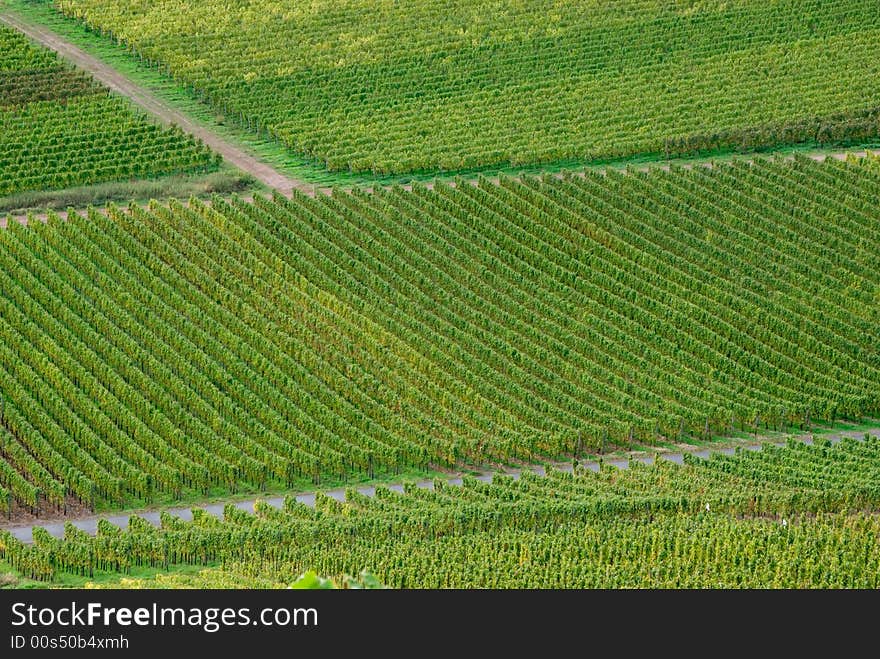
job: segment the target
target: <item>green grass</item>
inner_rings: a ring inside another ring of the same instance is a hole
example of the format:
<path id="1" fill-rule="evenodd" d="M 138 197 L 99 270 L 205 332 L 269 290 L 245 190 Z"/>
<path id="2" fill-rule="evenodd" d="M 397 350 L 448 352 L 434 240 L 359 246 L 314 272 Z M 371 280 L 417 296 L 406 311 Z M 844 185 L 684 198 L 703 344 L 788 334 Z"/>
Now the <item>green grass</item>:
<path id="1" fill-rule="evenodd" d="M 96 57 L 156 95 L 175 109 L 184 113 L 197 124 L 209 128 L 224 139 L 247 150 L 286 174 L 319 185 L 334 185 L 378 182 L 375 178 L 328 173 L 321 168 L 295 155 L 278 142 L 247 131 L 223 118 L 176 82 L 156 68 L 144 64 L 124 47 L 55 11 L 49 3 L 24 0 L 5 0 L 7 7 L 23 18 L 52 30 L 91 55 Z M 399 179 L 387 178 L 388 183 Z"/>
<path id="2" fill-rule="evenodd" d="M 50 582 L 42 582 L 22 577 L 5 561 L 0 558 L 0 589 L 9 588 L 22 590 L 37 589 L 81 589 L 87 587 L 101 587 L 105 588 L 118 586 L 121 580 L 132 579 L 143 580 L 148 583 L 154 581 L 158 575 L 163 575 L 183 577 L 193 577 L 206 570 L 214 569 L 217 564 L 207 564 L 203 566 L 180 564 L 171 565 L 167 568 L 155 568 L 139 566 L 135 566 L 126 574 L 96 570 L 91 577 L 63 572 L 58 572 L 55 579 Z"/>
<path id="3" fill-rule="evenodd" d="M 690 164 L 741 159 L 746 156 L 732 149 L 720 149 L 701 153 L 697 156 L 670 159 L 659 153 L 645 154 L 632 157 L 588 160 L 569 159 L 532 166 L 490 166 L 445 172 L 427 171 L 394 176 L 377 176 L 362 173 L 328 172 L 323 163 L 303 158 L 292 152 L 277 141 L 247 130 L 230 120 L 221 116 L 197 97 L 160 70 L 144 63 L 124 46 L 55 11 L 47 1 L 5 0 L 6 6 L 23 18 L 52 30 L 149 90 L 178 111 L 185 113 L 190 119 L 263 160 L 289 176 L 322 187 L 359 185 L 370 186 L 418 181 L 451 180 L 457 176 L 474 177 L 480 174 L 528 175 L 543 172 L 560 172 L 589 169 L 622 168 L 669 163 Z M 768 153 L 788 155 L 827 152 L 830 147 L 811 143 L 763 149 Z M 851 150 L 879 147 L 880 140 L 848 145 Z"/>
<path id="4" fill-rule="evenodd" d="M 172 127 L 161 126 L 125 100 L 111 95 L 87 74 L 58 59 L 51 50 L 31 43 L 24 35 L 3 23 L 0 27 L 0 68 L 3 72 L 3 89 L 0 93 L 0 197 L 41 191 L 75 188 L 128 179 L 156 179 L 174 174 L 215 172 L 220 160 L 195 139 Z M 20 207 L 13 198 L 11 208 Z"/>
<path id="5" fill-rule="evenodd" d="M 153 179 L 112 182 L 53 191 L 26 191 L 0 198 L 0 214 L 23 215 L 28 211 L 39 212 L 51 210 L 62 211 L 71 208 L 85 208 L 89 206 L 101 206 L 111 203 L 126 204 L 131 201 L 145 203 L 151 200 L 165 200 L 173 198 L 187 199 L 191 197 L 206 198 L 214 194 L 248 193 L 266 191 L 250 174 L 244 174 L 228 165 L 222 165 L 219 171 L 206 174 L 180 174 Z"/>
<path id="6" fill-rule="evenodd" d="M 329 170 L 392 174 L 451 172 L 480 167 L 516 167 L 574 159 L 598 161 L 641 154 L 686 154 L 720 148 L 750 149 L 815 140 L 830 144 L 878 138 L 877 45 L 880 21 L 871 0 L 841 0 L 805 5 L 797 0 L 682 3 L 657 0 L 591 4 L 538 0 L 485 2 L 417 0 L 402 9 L 395 3 L 317 1 L 306 5 L 285 6 L 275 0 L 250 1 L 231 22 L 223 19 L 220 0 L 135 5 L 119 0 L 67 0 L 64 11 L 126 43 L 139 56 L 161 63 L 161 69 L 205 98 L 205 102 L 244 125 L 267 131 L 295 152 L 319 159 Z"/>

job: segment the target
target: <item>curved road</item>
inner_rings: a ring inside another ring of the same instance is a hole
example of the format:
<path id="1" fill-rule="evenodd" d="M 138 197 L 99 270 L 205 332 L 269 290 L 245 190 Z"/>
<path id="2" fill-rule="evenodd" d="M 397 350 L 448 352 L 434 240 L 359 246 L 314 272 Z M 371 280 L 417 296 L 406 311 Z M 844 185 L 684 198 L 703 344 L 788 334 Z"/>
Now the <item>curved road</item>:
<path id="1" fill-rule="evenodd" d="M 98 519 L 104 519 L 121 528 L 126 528 L 130 516 L 137 515 L 158 526 L 160 522 L 160 510 L 150 510 L 91 516 L 75 519 L 67 519 L 76 527 L 92 535 L 96 533 Z M 63 537 L 65 521 L 49 521 L 41 523 L 6 527 L 16 538 L 27 543 L 32 542 L 32 529 L 37 526 L 43 528 L 56 537 Z M 192 508 L 199 508 L 222 519 L 226 502 L 165 509 L 168 513 L 185 520 L 192 520 Z M 236 508 L 253 513 L 254 503 L 259 500 L 278 508 L 282 506 L 285 496 L 264 496 L 233 503 Z M 821 436 L 834 442 L 846 437 L 862 438 L 866 431 L 845 431 L 838 434 Z M 657 457 L 681 464 L 683 460 L 683 452 L 657 453 Z M 310 506 L 315 504 L 315 492 L 296 494 L 296 500 Z M 606 464 L 624 469 L 629 466 L 630 458 L 618 458 L 602 461 Z M 345 501 L 345 487 L 322 492 L 339 501 Z M 375 492 L 377 486 L 362 486 L 356 488 L 358 492 L 371 497 Z M 689 452 L 699 457 L 707 457 L 716 449 L 702 448 Z M 601 467 L 598 461 L 580 462 L 582 467 L 596 471 Z M 490 482 L 494 472 L 483 472 L 475 477 L 480 480 Z M 553 466 L 564 471 L 572 471 L 572 463 L 560 463 Z M 433 488 L 433 480 L 424 480 L 417 483 L 418 487 Z M 518 479 L 522 469 L 509 469 L 504 472 Z M 452 477 L 446 481 L 452 485 L 461 485 L 462 477 Z M 743 444 L 744 449 L 760 450 L 761 444 Z M 404 489 L 402 484 L 387 485 L 390 489 L 400 492 Z M 647 464 L 653 463 L 655 457 L 634 458 Z M 812 435 L 804 435 L 796 438 L 812 444 Z M 540 475 L 544 475 L 544 467 L 536 466 L 531 469 Z M 867 432 L 873 436 L 880 437 L 880 427 Z M 736 449 L 728 447 L 717 452 L 732 454 Z"/>

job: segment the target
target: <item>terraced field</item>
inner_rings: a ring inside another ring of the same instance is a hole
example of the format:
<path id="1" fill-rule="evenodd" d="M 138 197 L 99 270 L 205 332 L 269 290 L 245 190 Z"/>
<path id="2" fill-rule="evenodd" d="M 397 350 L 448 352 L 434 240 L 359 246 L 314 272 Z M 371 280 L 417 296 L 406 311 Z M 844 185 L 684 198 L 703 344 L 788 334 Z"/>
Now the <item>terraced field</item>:
<path id="1" fill-rule="evenodd" d="M 22 34 L 0 25 L 0 197 L 21 191 L 61 189 L 110 181 L 155 177 L 172 173 L 210 171 L 217 168 L 219 160 L 208 149 L 179 130 L 160 127 L 138 113 L 123 99 L 110 94 L 87 75 L 68 66 L 50 52 L 34 46 Z"/>
<path id="2" fill-rule="evenodd" d="M 2 399 L 1 505 L 62 506 L 71 495 L 89 506 L 234 488 L 241 484 L 294 486 L 348 475 L 575 455 L 609 446 L 797 425 L 880 412 L 880 227 L 875 200 L 880 189 L 880 163 L 869 158 L 850 162 L 765 162 L 662 172 L 575 176 L 403 190 L 337 192 L 331 196 L 200 202 L 119 209 L 0 232 L 0 392 Z"/>
<path id="3" fill-rule="evenodd" d="M 494 165 L 530 165 L 568 160 L 594 161 L 648 154 L 664 156 L 713 150 L 753 150 L 781 144 L 875 142 L 880 134 L 880 15 L 873 0 L 709 0 L 620 0 L 616 2 L 423 0 L 403 4 L 390 0 L 324 0 L 293 4 L 279 0 L 184 0 L 170 4 L 122 0 L 56 0 L 54 7 L 123 43 L 200 96 L 226 118 L 278 139 L 290 149 L 334 170 L 396 174 L 420 171 L 452 171 Z"/>

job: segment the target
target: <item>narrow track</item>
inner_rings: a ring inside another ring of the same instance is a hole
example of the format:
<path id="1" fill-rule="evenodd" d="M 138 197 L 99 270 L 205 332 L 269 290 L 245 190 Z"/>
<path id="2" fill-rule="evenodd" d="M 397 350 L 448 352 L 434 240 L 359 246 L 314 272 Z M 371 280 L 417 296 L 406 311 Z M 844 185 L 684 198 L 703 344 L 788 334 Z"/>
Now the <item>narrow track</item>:
<path id="1" fill-rule="evenodd" d="M 63 58 L 89 73 L 97 80 L 115 92 L 126 97 L 164 124 L 178 126 L 187 133 L 199 139 L 231 164 L 252 176 L 269 187 L 289 196 L 294 189 L 310 195 L 315 195 L 314 185 L 287 176 L 220 137 L 209 129 L 194 122 L 185 115 L 171 107 L 148 90 L 132 81 L 122 74 L 46 28 L 31 23 L 10 12 L 0 12 L 0 21 L 22 32 L 33 40 L 57 53 Z"/>
<path id="2" fill-rule="evenodd" d="M 13 13 L 0 11 L 0 21 L 20 31 L 77 66 L 91 73 L 96 79 L 115 92 L 127 98 L 163 123 L 176 126 L 199 139 L 233 165 L 250 174 L 266 186 L 288 196 L 296 190 L 310 196 L 329 193 L 329 188 L 320 188 L 300 180 L 289 177 L 230 143 L 207 128 L 192 121 L 187 116 L 171 107 L 151 92 L 46 28 L 23 20 Z M 155 524 L 159 523 L 159 511 L 147 511 L 135 513 L 121 513 L 69 519 L 76 527 L 91 533 L 95 532 L 98 519 L 102 518 L 124 527 L 130 514 L 138 514 Z M 65 521 L 47 521 L 33 524 L 8 527 L 15 537 L 30 543 L 33 527 L 42 527 L 55 536 L 63 535 Z M 849 156 L 861 157 L 880 154 L 864 150 L 855 152 L 835 150 L 807 154 L 811 158 L 820 162 L 830 157 L 842 161 Z M 275 506 L 281 506 L 284 497 L 258 497 L 234 504 L 241 509 L 251 511 L 256 500 L 264 500 Z M 168 508 L 169 513 L 185 519 L 191 518 L 191 507 Z M 26 224 L 28 216 L 0 216 L 0 228 L 6 228 L 8 219 Z M 222 518 L 224 504 L 210 504 L 199 507 Z M 315 493 L 297 495 L 296 499 L 309 505 L 314 505 Z M 668 170 L 672 165 L 668 162 L 638 167 L 643 171 L 658 168 Z M 665 453 L 659 457 L 681 463 L 682 453 Z M 330 496 L 344 501 L 344 489 L 325 492 Z M 627 459 L 606 461 L 624 469 L 628 464 Z M 832 441 L 843 436 L 861 436 L 862 432 L 846 432 L 832 437 Z M 362 494 L 373 495 L 375 486 L 357 488 Z M 34 213 L 30 217 L 43 222 L 47 219 L 47 213 Z M 483 472 L 476 477 L 482 480 L 491 480 L 492 472 Z M 588 468 L 599 469 L 599 462 L 588 462 L 583 465 Z M 422 481 L 418 486 L 431 487 L 432 481 Z M 708 455 L 708 450 L 702 448 L 696 455 Z M 516 478 L 522 470 L 509 470 Z M 571 464 L 562 464 L 558 468 L 571 469 Z M 390 485 L 392 489 L 402 490 L 402 485 Z M 713 163 L 706 161 L 701 166 L 712 167 Z M 870 432 L 880 437 L 880 428 Z M 451 484 L 459 483 L 461 479 L 451 478 Z M 699 165 L 683 164 L 687 169 Z M 489 178 L 494 184 L 499 182 L 497 178 Z M 404 189 L 411 190 L 411 185 L 403 185 Z"/>
<path id="3" fill-rule="evenodd" d="M 130 515 L 138 515 L 158 527 L 161 513 L 158 509 L 104 514 L 6 527 L 19 540 L 26 543 L 32 543 L 32 528 L 41 527 L 56 537 L 63 537 L 65 521 L 70 521 L 75 527 L 92 535 L 96 534 L 98 519 L 104 519 L 121 528 L 126 529 Z M 669 452 L 646 457 L 610 458 L 601 463 L 595 460 L 581 461 L 580 466 L 597 472 L 602 463 L 619 468 L 628 468 L 630 460 L 651 464 L 656 459 L 665 459 L 679 464 L 683 463 L 683 452 Z M 226 503 L 208 504 L 169 508 L 164 511 L 185 520 L 192 520 L 192 509 L 197 508 L 222 519 Z M 264 501 L 278 509 L 282 506 L 285 496 L 267 495 L 233 503 L 236 508 L 253 513 L 255 501 Z M 732 454 L 736 449 L 728 447 L 717 449 L 703 447 L 688 452 L 700 457 L 707 457 L 713 452 Z M 866 431 L 846 431 L 821 437 L 834 442 L 846 437 L 862 438 Z M 315 506 L 315 492 L 306 492 L 296 495 L 296 500 L 309 506 Z M 345 487 L 322 492 L 339 501 L 345 501 Z M 367 496 L 373 496 L 377 486 L 361 486 L 354 489 Z M 487 482 L 492 480 L 494 471 L 483 471 L 474 476 L 480 480 Z M 561 470 L 572 471 L 572 463 L 561 463 L 553 466 Z M 446 479 L 450 485 L 460 485 L 462 481 L 460 475 Z M 433 480 L 424 480 L 417 483 L 418 487 L 433 488 Z M 745 449 L 760 451 L 762 444 L 742 444 Z M 524 469 L 503 470 L 517 479 Z M 390 489 L 401 492 L 405 489 L 401 483 L 387 485 Z M 527 468 L 543 476 L 544 467 L 537 466 Z M 808 443 L 812 443 L 812 435 L 804 435 L 797 438 Z M 880 438 L 880 427 L 866 432 Z M 770 443 L 782 444 L 776 440 Z"/>
<path id="4" fill-rule="evenodd" d="M 207 127 L 195 123 L 184 114 L 174 109 L 145 88 L 133 82 L 120 72 L 85 52 L 56 33 L 40 25 L 34 24 L 9 11 L 0 11 L 0 21 L 22 32 L 35 41 L 49 48 L 78 67 L 91 73 L 95 78 L 114 91 L 122 95 L 165 124 L 178 126 L 189 134 L 195 136 L 219 154 L 228 162 L 251 175 L 268 187 L 289 196 L 296 190 L 310 196 L 331 193 L 331 188 L 319 186 L 289 177 L 222 138 Z M 845 160 L 848 156 L 865 157 L 869 154 L 880 156 L 880 152 L 860 151 L 828 150 L 809 153 L 808 157 L 820 161 L 830 158 Z M 648 171 L 653 168 L 668 170 L 673 166 L 674 161 L 659 162 L 655 164 L 638 166 L 639 171 Z M 15 215 L 12 219 L 26 225 L 27 216 Z M 7 227 L 7 217 L 0 214 L 0 229 Z M 37 213 L 32 216 L 40 220 L 46 220 L 46 213 Z M 694 168 L 694 163 L 684 163 L 683 168 Z M 707 161 L 700 164 L 712 168 L 713 162 Z M 404 184 L 403 189 L 411 191 L 412 185 Z M 490 182 L 498 183 L 498 178 L 489 177 Z M 430 189 L 434 185 L 428 181 L 425 186 Z M 365 191 L 372 192 L 373 188 L 366 186 Z"/>

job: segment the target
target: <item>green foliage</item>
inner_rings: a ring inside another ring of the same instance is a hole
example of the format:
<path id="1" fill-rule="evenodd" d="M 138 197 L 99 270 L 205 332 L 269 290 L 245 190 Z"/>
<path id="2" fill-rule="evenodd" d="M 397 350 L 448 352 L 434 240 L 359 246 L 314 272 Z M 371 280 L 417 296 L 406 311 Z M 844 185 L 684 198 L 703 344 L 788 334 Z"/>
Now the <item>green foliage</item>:
<path id="1" fill-rule="evenodd" d="M 319 589 L 323 590 L 332 589 L 336 587 L 332 580 L 320 577 L 313 571 L 307 571 L 300 576 L 288 587 L 292 589 L 307 589 L 312 590 Z"/>
<path id="2" fill-rule="evenodd" d="M 362 570 L 358 577 L 345 576 L 344 587 L 347 589 L 382 589 L 386 588 L 378 578 L 366 570 Z"/>
<path id="3" fill-rule="evenodd" d="M 683 2 L 676 0 L 629 0 L 614 3 L 543 0 L 443 0 L 292 3 L 280 0 L 185 0 L 169 4 L 124 0 L 56 0 L 54 7 L 126 45 L 144 61 L 152 63 L 209 103 L 221 115 L 336 170 L 389 174 L 556 162 L 569 159 L 614 159 L 639 154 L 669 154 L 720 149 L 751 149 L 798 142 L 842 143 L 876 138 L 880 132 L 875 111 L 880 105 L 880 20 L 874 0 L 812 0 Z"/>
<path id="4" fill-rule="evenodd" d="M 14 215 L 25 215 L 28 210 L 38 209 L 63 211 L 69 208 L 87 208 L 91 206 L 104 206 L 110 203 L 128 203 L 135 199 L 144 204 L 153 199 L 161 199 L 197 197 L 209 197 L 213 194 L 245 193 L 258 185 L 254 178 L 230 167 L 222 167 L 219 171 L 208 173 L 195 173 L 172 175 L 150 180 L 134 180 L 118 182 L 108 182 L 59 190 L 25 191 L 0 198 L 0 216 L 10 213 Z"/>
<path id="5" fill-rule="evenodd" d="M 59 504 L 65 492 L 88 504 L 174 497 L 218 487 L 287 485 L 437 466 L 564 457 L 618 445 L 676 440 L 683 433 L 702 437 L 880 415 L 880 305 L 880 227 L 877 212 L 880 172 L 875 160 L 818 163 L 804 159 L 663 172 L 553 177 L 427 188 L 340 192 L 331 196 L 157 204 L 9 228 L 0 234 L 0 387 L 4 433 L 0 485 L 23 505 Z"/>
<path id="6" fill-rule="evenodd" d="M 205 147 L 178 129 L 163 128 L 135 112 L 125 100 L 110 95 L 84 73 L 70 69 L 48 51 L 35 47 L 22 35 L 9 28 L 0 27 L 0 197 L 21 191 L 66 188 L 108 181 L 150 177 L 186 171 L 209 171 L 217 168 L 217 160 Z"/>
<path id="7" fill-rule="evenodd" d="M 404 494 L 380 487 L 373 497 L 353 494 L 345 503 L 321 499 L 313 509 L 289 499 L 280 510 L 261 503 L 251 515 L 229 506 L 222 522 L 207 513 L 196 513 L 191 523 L 164 516 L 160 530 L 135 517 L 126 531 L 101 523 L 96 538 L 70 527 L 62 540 L 36 528 L 33 545 L 24 545 L 7 534 L 0 534 L 0 556 L 25 577 L 53 580 L 61 573 L 84 575 L 115 573 L 180 564 L 212 566 L 196 577 L 159 579 L 132 584 L 144 587 L 261 587 L 284 584 L 304 588 L 378 588 L 385 584 L 397 588 L 774 587 L 836 587 L 878 588 L 880 580 L 880 437 L 846 439 L 837 444 L 799 444 L 690 461 L 682 466 L 661 460 L 651 466 L 633 464 L 630 469 L 555 471 L 539 476 L 526 472 L 519 478 L 498 474 L 490 484 L 466 477 L 461 487 L 436 482 L 433 489 L 407 487 Z M 357 579 L 347 577 L 367 565 Z"/>

